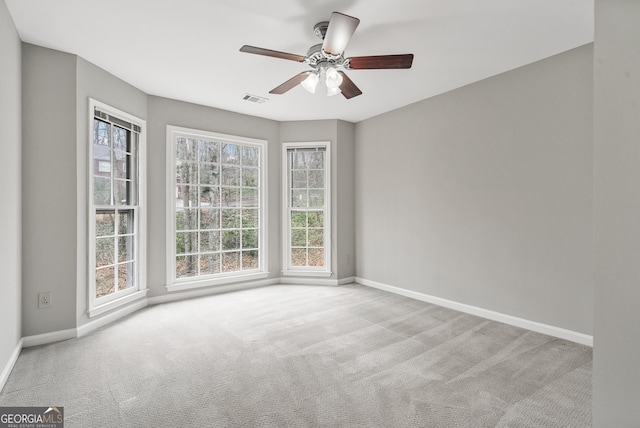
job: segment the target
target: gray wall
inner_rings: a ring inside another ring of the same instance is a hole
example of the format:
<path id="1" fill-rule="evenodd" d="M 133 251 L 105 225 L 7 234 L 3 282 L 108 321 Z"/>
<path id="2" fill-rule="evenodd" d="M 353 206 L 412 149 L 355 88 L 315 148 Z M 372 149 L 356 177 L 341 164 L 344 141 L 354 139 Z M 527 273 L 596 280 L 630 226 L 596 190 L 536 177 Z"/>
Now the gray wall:
<path id="1" fill-rule="evenodd" d="M 594 99 L 595 265 L 595 330 L 593 383 L 594 387 L 593 410 L 595 427 L 640 427 L 640 338 L 637 333 L 640 322 L 640 56 L 640 1 L 611 0 L 607 1 L 596 1 L 596 15 L 594 61 Z"/>
<path id="2" fill-rule="evenodd" d="M 3 201 L 0 216 L 0 259 L 3 278 L 0 289 L 0 372 L 4 369 L 21 336 L 21 163 L 21 43 L 12 20 L 4 2 L 0 2 L 0 86 L 0 154 L 0 193 Z"/>
<path id="3" fill-rule="evenodd" d="M 280 178 L 279 126 L 278 122 L 159 97 L 149 96 L 148 101 L 148 233 L 148 273 L 149 297 L 155 297 L 167 294 L 166 283 L 166 126 L 170 125 L 259 139 L 268 140 L 268 243 L 268 266 L 271 278 L 280 277 L 280 253 L 279 249 L 280 225 Z"/>
<path id="4" fill-rule="evenodd" d="M 22 44 L 23 158 L 22 180 L 23 216 L 22 242 L 23 246 L 22 335 L 26 336 L 76 327 L 76 232 L 77 179 L 76 170 L 76 56 L 28 44 Z M 52 307 L 47 309 L 37 309 L 37 293 L 52 291 Z"/>
<path id="5" fill-rule="evenodd" d="M 77 56 L 29 44 L 23 44 L 23 167 L 23 254 L 22 335 L 27 336 L 74 328 L 88 322 L 87 313 L 87 197 L 88 99 L 91 97 L 144 119 L 146 118 L 146 94 Z M 37 309 L 37 293 L 52 290 L 52 307 L 48 309 Z"/>
<path id="6" fill-rule="evenodd" d="M 591 335 L 593 321 L 592 228 L 592 45 L 587 45 L 521 68 L 356 124 L 356 244 L 358 277 Z"/>
<path id="7" fill-rule="evenodd" d="M 355 125 L 351 123 L 337 120 L 320 120 L 316 121 L 305 121 L 281 122 L 280 129 L 282 142 L 331 141 L 331 206 L 332 216 L 331 245 L 332 257 L 331 261 L 332 281 L 355 276 L 355 265 L 354 261 L 355 251 L 354 204 L 353 198 L 355 182 L 353 167 L 354 163 Z"/>

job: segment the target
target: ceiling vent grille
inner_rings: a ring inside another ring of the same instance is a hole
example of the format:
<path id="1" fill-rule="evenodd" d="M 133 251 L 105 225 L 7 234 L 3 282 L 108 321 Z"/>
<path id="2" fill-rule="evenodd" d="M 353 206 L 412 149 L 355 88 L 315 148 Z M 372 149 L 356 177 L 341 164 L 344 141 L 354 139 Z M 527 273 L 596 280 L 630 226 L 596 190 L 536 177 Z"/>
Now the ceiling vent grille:
<path id="1" fill-rule="evenodd" d="M 243 98 L 244 100 L 260 104 L 264 103 L 269 99 L 255 95 L 249 94 L 245 94 Z"/>

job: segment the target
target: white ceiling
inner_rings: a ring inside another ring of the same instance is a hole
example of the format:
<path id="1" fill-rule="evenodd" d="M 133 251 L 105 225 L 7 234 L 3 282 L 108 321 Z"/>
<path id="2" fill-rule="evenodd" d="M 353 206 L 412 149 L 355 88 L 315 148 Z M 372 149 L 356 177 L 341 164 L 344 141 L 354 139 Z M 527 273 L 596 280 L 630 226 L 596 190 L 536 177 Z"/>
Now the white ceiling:
<path id="1" fill-rule="evenodd" d="M 356 122 L 530 63 L 593 41 L 593 18 L 594 0 L 218 0 L 5 0 L 23 41 L 79 55 L 147 93 L 277 120 L 341 119 Z M 309 67 L 300 63 L 238 52 L 243 44 L 304 55 L 310 46 L 322 42 L 312 34 L 314 24 L 328 19 L 333 10 L 360 18 L 360 24 L 345 51 L 346 56 L 414 53 L 415 57 L 411 70 L 354 70 L 346 72 L 364 94 L 347 101 L 341 96 L 327 97 L 320 93 L 310 94 L 299 86 L 282 95 L 271 95 L 268 91 Z M 268 98 L 265 104 L 257 104 L 242 100 L 246 93 Z"/>

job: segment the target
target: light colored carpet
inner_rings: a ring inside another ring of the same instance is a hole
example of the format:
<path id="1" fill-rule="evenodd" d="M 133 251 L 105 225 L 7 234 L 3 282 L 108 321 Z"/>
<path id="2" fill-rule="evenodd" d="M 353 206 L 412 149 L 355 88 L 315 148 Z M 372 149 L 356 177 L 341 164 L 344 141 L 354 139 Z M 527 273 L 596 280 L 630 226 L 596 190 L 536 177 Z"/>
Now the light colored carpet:
<path id="1" fill-rule="evenodd" d="M 0 398 L 0 406 L 65 406 L 65 427 L 440 427 L 591 427 L 591 348 L 358 285 L 336 287 L 274 286 L 149 307 L 83 338 L 23 350 Z"/>

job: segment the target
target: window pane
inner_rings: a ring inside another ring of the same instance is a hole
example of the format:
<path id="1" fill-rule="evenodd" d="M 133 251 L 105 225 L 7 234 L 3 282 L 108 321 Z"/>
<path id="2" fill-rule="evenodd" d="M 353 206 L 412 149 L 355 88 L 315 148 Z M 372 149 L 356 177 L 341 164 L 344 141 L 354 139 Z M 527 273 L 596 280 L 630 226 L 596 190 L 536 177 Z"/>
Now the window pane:
<path id="1" fill-rule="evenodd" d="M 111 182 L 110 178 L 94 177 L 94 205 L 111 205 Z"/>
<path id="2" fill-rule="evenodd" d="M 200 233 L 200 252 L 212 252 L 220 250 L 220 231 L 207 231 Z"/>
<path id="3" fill-rule="evenodd" d="M 321 171 L 313 170 L 315 171 L 309 171 L 309 188 L 313 188 L 320 189 L 324 188 L 324 171 L 319 170 Z"/>
<path id="4" fill-rule="evenodd" d="M 235 144 L 226 144 L 222 143 L 222 162 L 228 164 L 240 164 L 240 153 L 239 146 Z"/>
<path id="5" fill-rule="evenodd" d="M 211 209 L 207 208 L 208 209 L 200 209 L 200 229 L 205 230 L 216 229 L 220 229 L 220 210 L 216 208 Z"/>
<path id="6" fill-rule="evenodd" d="M 306 260 L 307 254 L 306 255 L 307 251 L 305 248 L 294 248 L 292 249 L 291 250 L 291 266 L 298 267 L 306 266 L 307 264 L 307 258 Z"/>
<path id="7" fill-rule="evenodd" d="M 199 161 L 209 163 L 215 163 L 219 162 L 219 146 L 217 142 L 208 141 L 204 140 L 198 140 L 199 150 Z"/>
<path id="8" fill-rule="evenodd" d="M 129 201 L 128 192 L 127 194 L 128 181 L 120 180 L 113 180 L 114 186 L 114 205 L 128 205 Z"/>
<path id="9" fill-rule="evenodd" d="M 325 151 L 316 151 L 314 152 L 306 152 L 307 158 L 307 167 L 310 169 L 324 169 L 324 157 Z"/>
<path id="10" fill-rule="evenodd" d="M 176 230 L 197 230 L 198 226 L 198 213 L 196 209 L 182 209 L 176 212 Z"/>
<path id="11" fill-rule="evenodd" d="M 220 192 L 218 187 L 202 186 L 200 188 L 200 206 L 205 207 L 209 206 L 216 207 L 220 206 Z"/>
<path id="12" fill-rule="evenodd" d="M 236 230 L 224 230 L 222 237 L 222 250 L 235 250 L 240 248 L 240 231 Z"/>
<path id="13" fill-rule="evenodd" d="M 258 248 L 258 231 L 255 229 L 248 230 L 242 230 L 242 249 L 249 249 Z"/>
<path id="14" fill-rule="evenodd" d="M 243 176 L 242 181 L 242 186 L 247 187 L 258 187 L 258 170 L 255 168 L 243 168 L 242 171 Z"/>
<path id="15" fill-rule="evenodd" d="M 98 211 L 96 214 L 95 218 L 96 236 L 100 236 L 115 235 L 115 215 L 112 213 L 106 213 Z"/>
<path id="16" fill-rule="evenodd" d="M 324 207 L 324 190 L 309 190 L 309 207 Z"/>
<path id="17" fill-rule="evenodd" d="M 130 263 L 118 264 L 118 290 L 123 290 L 131 288 L 134 286 L 134 263 Z"/>
<path id="18" fill-rule="evenodd" d="M 111 126 L 109 123 L 96 119 L 94 121 L 94 144 L 109 148 L 110 146 L 110 136 Z"/>
<path id="19" fill-rule="evenodd" d="M 307 230 L 305 229 L 292 229 L 291 232 L 291 245 L 297 247 L 306 247 L 307 245 L 307 236 L 306 234 Z"/>
<path id="20" fill-rule="evenodd" d="M 313 249 L 309 249 L 308 254 L 309 252 L 308 258 L 309 256 L 308 265 L 310 266 L 319 267 L 324 266 L 324 249 L 320 248 L 311 248 Z"/>
<path id="21" fill-rule="evenodd" d="M 97 175 L 107 177 L 111 177 L 111 151 L 109 146 L 105 146 L 97 144 L 94 144 L 93 148 L 94 168 L 94 175 Z"/>
<path id="22" fill-rule="evenodd" d="M 197 176 L 198 170 L 196 163 L 183 161 L 179 161 L 176 165 L 176 175 L 177 183 L 182 184 L 198 184 Z"/>
<path id="23" fill-rule="evenodd" d="M 222 272 L 232 272 L 240 270 L 240 252 L 230 252 L 228 253 L 222 253 Z"/>
<path id="24" fill-rule="evenodd" d="M 176 144 L 176 160 L 184 160 L 195 161 L 196 159 L 195 140 L 191 139 L 187 139 L 182 137 L 178 137 Z"/>
<path id="25" fill-rule="evenodd" d="M 306 170 L 296 170 L 292 172 L 292 188 L 307 188 L 308 186 L 307 179 L 307 175 L 308 175 Z"/>
<path id="26" fill-rule="evenodd" d="M 114 142 L 113 146 L 114 150 L 124 151 L 128 151 L 128 132 L 124 129 L 117 126 L 113 126 L 113 142 Z"/>
<path id="27" fill-rule="evenodd" d="M 116 178 L 124 179 L 131 178 L 128 173 L 128 166 L 131 160 L 131 156 L 123 152 L 115 151 L 114 154 L 115 161 L 114 176 Z"/>
<path id="28" fill-rule="evenodd" d="M 119 234 L 129 234 L 134 233 L 133 224 L 133 210 L 118 210 L 118 224 Z"/>
<path id="29" fill-rule="evenodd" d="M 223 165 L 222 170 L 222 179 L 221 184 L 224 186 L 240 186 L 240 168 L 235 166 L 231 166 Z"/>
<path id="30" fill-rule="evenodd" d="M 176 235 L 176 254 L 183 254 L 196 253 L 198 250 L 198 232 L 178 232 Z"/>
<path id="31" fill-rule="evenodd" d="M 291 203 L 293 207 L 300 208 L 305 208 L 308 206 L 307 199 L 307 190 L 292 190 L 291 195 L 292 198 Z"/>
<path id="32" fill-rule="evenodd" d="M 194 208 L 198 206 L 198 187 L 196 186 L 180 185 L 182 186 L 178 186 L 178 192 L 176 202 L 176 207 L 194 207 Z"/>
<path id="33" fill-rule="evenodd" d="M 189 255 L 185 256 L 176 256 L 176 277 L 179 278 L 189 277 L 196 276 L 198 272 L 197 267 L 198 256 L 194 255 Z"/>
<path id="34" fill-rule="evenodd" d="M 308 245 L 311 247 L 323 247 L 324 245 L 324 230 L 322 229 L 309 229 L 308 232 Z"/>
<path id="35" fill-rule="evenodd" d="M 220 183 L 220 169 L 218 164 L 200 164 L 200 184 L 212 185 L 216 185 Z"/>
<path id="36" fill-rule="evenodd" d="M 258 221 L 258 209 L 252 209 L 242 208 L 242 228 L 256 228 L 259 226 Z"/>
<path id="37" fill-rule="evenodd" d="M 258 250 L 253 250 L 249 251 L 242 251 L 242 270 L 259 269 L 259 263 Z"/>
<path id="38" fill-rule="evenodd" d="M 324 227 L 324 213 L 321 211 L 310 211 L 308 214 L 308 226 L 311 227 Z"/>
<path id="39" fill-rule="evenodd" d="M 240 194 L 240 188 L 222 188 L 222 206 L 226 207 L 239 206 Z"/>
<path id="40" fill-rule="evenodd" d="M 223 229 L 236 228 L 240 227 L 240 209 L 221 209 L 221 225 Z"/>
<path id="41" fill-rule="evenodd" d="M 200 273 L 204 275 L 211 274 L 215 274 L 221 272 L 220 265 L 220 254 L 205 254 L 200 256 Z"/>
<path id="42" fill-rule="evenodd" d="M 109 237 L 107 238 L 96 238 L 95 242 L 96 246 L 95 250 L 96 266 L 97 267 L 115 264 L 115 237 Z"/>
<path id="43" fill-rule="evenodd" d="M 115 266 L 103 268 L 96 270 L 96 285 L 95 283 L 96 298 L 102 297 L 111 294 L 115 291 Z"/>
<path id="44" fill-rule="evenodd" d="M 129 235 L 128 236 L 118 237 L 118 262 L 133 261 L 134 259 L 133 236 Z"/>
<path id="45" fill-rule="evenodd" d="M 256 147 L 250 147 L 244 146 L 242 149 L 242 164 L 245 166 L 259 166 L 259 149 Z"/>
<path id="46" fill-rule="evenodd" d="M 242 188 L 242 207 L 257 207 L 259 204 L 258 189 L 246 188 Z"/>
<path id="47" fill-rule="evenodd" d="M 297 228 L 298 227 L 306 227 L 307 225 L 307 212 L 301 211 L 292 211 L 291 214 L 291 227 Z M 311 212 L 313 213 L 309 213 L 310 215 L 315 213 Z"/>
<path id="48" fill-rule="evenodd" d="M 305 152 L 292 152 L 293 162 L 292 160 L 292 165 L 293 169 L 307 169 L 307 162 L 305 154 Z"/>

